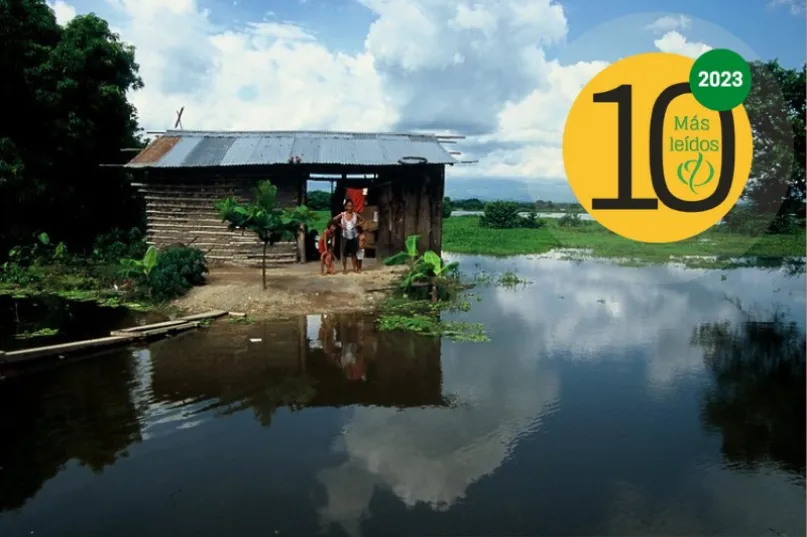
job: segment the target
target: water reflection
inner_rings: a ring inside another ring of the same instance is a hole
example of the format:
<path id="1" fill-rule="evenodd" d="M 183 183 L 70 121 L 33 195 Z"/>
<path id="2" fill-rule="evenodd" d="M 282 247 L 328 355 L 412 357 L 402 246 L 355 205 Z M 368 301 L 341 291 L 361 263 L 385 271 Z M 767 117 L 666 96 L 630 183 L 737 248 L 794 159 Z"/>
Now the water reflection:
<path id="1" fill-rule="evenodd" d="M 469 314 L 452 314 L 465 321 L 484 322 L 493 339 L 488 345 L 376 332 L 373 317 L 362 315 L 319 316 L 255 324 L 219 322 L 204 330 L 159 342 L 123 361 L 128 369 L 110 370 L 112 361 L 99 359 L 52 371 L 51 376 L 11 379 L 0 385 L 4 408 L 30 407 L 30 411 L 2 414 L 14 440 L 2 447 L 3 468 L 32 467 L 38 484 L 18 487 L 3 472 L 3 493 L 18 497 L 4 504 L 23 507 L 0 517 L 0 535 L 40 534 L 98 536 L 262 534 L 355 536 L 436 534 L 605 535 L 715 534 L 720 535 L 804 534 L 804 487 L 793 480 L 804 471 L 804 279 L 750 269 L 721 272 L 688 271 L 675 267 L 624 268 L 597 263 L 523 259 L 500 261 L 465 258 L 462 264 L 496 272 L 513 270 L 534 283 L 521 289 L 484 288 Z M 95 475 L 64 461 L 86 456 L 87 447 L 74 446 L 68 454 L 46 444 L 49 429 L 72 428 L 70 443 L 95 443 L 111 461 L 131 440 L 130 455 Z M 60 394 L 89 390 L 111 408 L 74 404 L 66 426 Z M 92 439 L 98 426 L 117 441 Z"/>
<path id="2" fill-rule="evenodd" d="M 805 470 L 805 346 L 805 334 L 795 323 L 775 313 L 768 321 L 750 320 L 733 325 L 727 322 L 701 324 L 694 331 L 692 343 L 704 349 L 704 362 L 714 378 L 714 385 L 705 392 L 702 415 L 706 428 L 722 433 L 722 452 L 731 465 L 750 471 L 770 463 L 793 473 L 794 477 L 803 482 Z"/>
<path id="3" fill-rule="evenodd" d="M 262 424 L 268 426 L 276 409 L 280 407 L 292 408 L 355 405 L 403 407 L 410 406 L 439 406 L 445 403 L 441 395 L 440 340 L 436 338 L 412 338 L 407 335 L 376 332 L 374 325 L 375 318 L 367 315 L 336 314 L 257 323 L 252 325 L 218 323 L 203 331 L 152 345 L 152 388 L 155 400 L 164 403 L 207 402 L 199 411 L 215 410 L 224 416 L 251 407 Z M 313 329 L 320 339 L 313 341 L 306 337 Z"/>
<path id="4" fill-rule="evenodd" d="M 129 388 L 133 379 L 133 363 L 130 353 L 123 352 L 108 355 L 94 362 L 82 362 L 57 370 L 46 371 L 25 379 L 7 379 L 0 390 L 0 427 L 3 439 L 0 443 L 0 511 L 19 507 L 36 494 L 43 484 L 64 469 L 70 460 L 99 473 L 127 454 L 128 447 L 141 440 L 136 409 L 129 395 Z"/>

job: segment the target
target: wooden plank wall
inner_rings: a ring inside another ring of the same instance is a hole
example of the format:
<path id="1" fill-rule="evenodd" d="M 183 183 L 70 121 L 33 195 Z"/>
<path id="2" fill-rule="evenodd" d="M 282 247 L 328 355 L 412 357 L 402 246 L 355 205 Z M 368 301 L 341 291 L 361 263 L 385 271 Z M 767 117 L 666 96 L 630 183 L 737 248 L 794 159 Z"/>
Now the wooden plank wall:
<path id="1" fill-rule="evenodd" d="M 230 232 L 220 219 L 213 205 L 215 201 L 232 195 L 243 201 L 250 200 L 256 180 L 269 179 L 278 189 L 278 200 L 282 206 L 293 206 L 298 204 L 305 186 L 297 177 L 272 177 L 261 171 L 241 171 L 213 172 L 186 169 L 166 171 L 149 171 L 138 183 L 138 189 L 145 198 L 146 205 L 148 241 L 159 248 L 178 243 L 188 244 L 193 240 L 193 246 L 203 250 L 210 264 L 227 263 L 255 266 L 260 264 L 262 243 L 251 233 Z M 298 262 L 298 247 L 296 242 L 283 242 L 275 245 L 269 252 L 267 258 L 272 264 Z"/>
<path id="2" fill-rule="evenodd" d="M 387 257 L 403 249 L 407 236 L 416 234 L 420 236 L 418 247 L 421 252 L 429 249 L 441 254 L 443 201 L 445 181 L 445 170 L 443 166 L 432 165 L 428 166 L 405 166 L 387 171 L 379 175 L 378 188 L 379 226 L 377 244 L 378 257 Z"/>

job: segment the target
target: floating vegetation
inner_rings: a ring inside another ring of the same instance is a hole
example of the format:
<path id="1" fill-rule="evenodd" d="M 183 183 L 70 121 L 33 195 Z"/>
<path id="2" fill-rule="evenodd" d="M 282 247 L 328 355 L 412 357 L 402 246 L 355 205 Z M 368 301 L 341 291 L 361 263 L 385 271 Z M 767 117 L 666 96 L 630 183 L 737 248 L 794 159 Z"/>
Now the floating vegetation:
<path id="1" fill-rule="evenodd" d="M 459 298 L 449 301 L 410 300 L 399 298 L 390 298 L 381 305 L 381 315 L 377 322 L 380 331 L 403 331 L 428 336 L 441 336 L 453 341 L 485 342 L 490 341 L 483 324 L 454 321 L 443 321 L 440 317 L 440 313 L 444 311 L 453 312 L 466 312 L 470 310 L 470 302 Z"/>
<path id="2" fill-rule="evenodd" d="M 508 288 L 515 288 L 519 286 L 524 286 L 532 283 L 531 281 L 521 278 L 515 271 L 508 271 L 501 273 L 490 273 L 483 271 L 481 271 L 474 274 L 472 281 L 474 285 L 497 286 Z"/>
<path id="3" fill-rule="evenodd" d="M 473 323 L 450 321 L 443 321 L 437 316 L 419 315 L 387 315 L 379 318 L 378 323 L 380 331 L 404 331 L 427 336 L 441 336 L 453 341 L 484 342 L 491 341 L 481 323 Z"/>
<path id="4" fill-rule="evenodd" d="M 16 339 L 29 339 L 41 337 L 50 337 L 58 334 L 59 330 L 51 328 L 42 328 L 36 331 L 28 332 L 28 331 L 20 333 L 15 336 Z"/>

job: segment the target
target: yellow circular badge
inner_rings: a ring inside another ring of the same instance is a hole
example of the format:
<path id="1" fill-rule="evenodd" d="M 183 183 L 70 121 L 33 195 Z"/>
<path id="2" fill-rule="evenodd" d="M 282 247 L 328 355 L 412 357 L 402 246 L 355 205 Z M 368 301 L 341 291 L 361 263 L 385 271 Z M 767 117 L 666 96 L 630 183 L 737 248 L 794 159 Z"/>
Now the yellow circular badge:
<path id="1" fill-rule="evenodd" d="M 697 235 L 719 222 L 738 201 L 750 174 L 753 150 L 751 127 L 745 109 L 741 106 L 725 112 L 712 111 L 699 104 L 692 95 L 689 82 L 694 59 L 670 53 L 646 53 L 620 60 L 596 75 L 583 89 L 576 99 L 566 121 L 563 142 L 564 167 L 571 187 L 584 209 L 606 228 L 626 238 L 647 243 L 675 242 Z"/>

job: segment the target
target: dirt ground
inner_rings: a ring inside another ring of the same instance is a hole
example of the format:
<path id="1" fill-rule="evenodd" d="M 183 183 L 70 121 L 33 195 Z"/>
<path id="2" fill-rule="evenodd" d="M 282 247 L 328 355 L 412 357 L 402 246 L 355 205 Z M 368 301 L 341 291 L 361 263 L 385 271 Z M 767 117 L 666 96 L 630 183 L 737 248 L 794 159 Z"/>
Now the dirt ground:
<path id="1" fill-rule="evenodd" d="M 388 295 L 387 291 L 401 271 L 401 267 L 388 267 L 367 259 L 362 274 L 351 273 L 343 274 L 341 264 L 337 262 L 335 274 L 321 277 L 319 263 L 312 263 L 267 267 L 267 290 L 262 289 L 260 268 L 225 266 L 212 266 L 205 285 L 193 288 L 188 294 L 174 302 L 175 306 L 189 313 L 200 313 L 212 310 L 245 313 L 254 318 L 284 317 L 289 315 L 365 311 L 371 310 Z"/>

